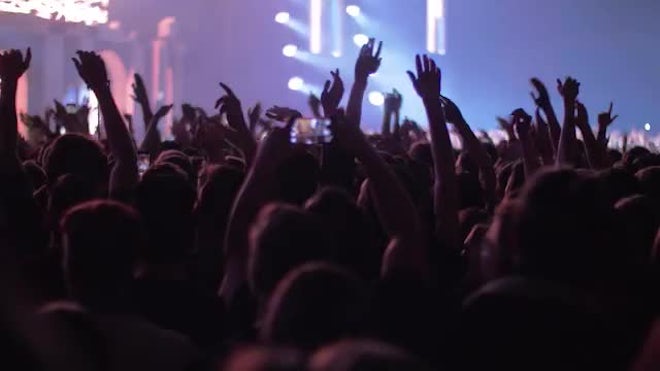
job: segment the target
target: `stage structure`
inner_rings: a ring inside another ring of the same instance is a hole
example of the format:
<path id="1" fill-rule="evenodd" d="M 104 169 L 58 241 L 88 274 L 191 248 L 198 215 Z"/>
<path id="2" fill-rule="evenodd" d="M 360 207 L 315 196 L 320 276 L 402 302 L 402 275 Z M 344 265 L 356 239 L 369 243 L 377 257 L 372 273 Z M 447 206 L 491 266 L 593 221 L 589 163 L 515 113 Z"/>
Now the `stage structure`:
<path id="1" fill-rule="evenodd" d="M 44 109 L 53 105 L 53 99 L 57 99 L 66 104 L 88 104 L 90 108 L 90 131 L 94 132 L 98 123 L 96 100 L 89 93 L 72 66 L 71 59 L 77 50 L 96 50 L 105 61 L 112 84 L 112 92 L 120 112 L 133 115 L 135 108 L 131 96 L 131 86 L 135 71 L 142 73 L 152 98 L 152 104 L 164 104 L 174 102 L 177 96 L 178 64 L 175 18 L 168 17 L 153 25 L 153 33 L 149 35 L 139 35 L 134 30 L 124 28 L 120 21 L 112 19 L 112 0 L 0 0 L 0 50 L 14 48 L 24 49 L 31 45 L 34 57 L 31 68 L 19 84 L 17 111 L 35 114 L 43 113 Z M 142 125 L 135 125 L 136 137 L 140 138 L 145 134 Z M 168 136 L 169 128 L 168 124 L 164 134 Z M 21 127 L 21 135 L 26 131 Z"/>

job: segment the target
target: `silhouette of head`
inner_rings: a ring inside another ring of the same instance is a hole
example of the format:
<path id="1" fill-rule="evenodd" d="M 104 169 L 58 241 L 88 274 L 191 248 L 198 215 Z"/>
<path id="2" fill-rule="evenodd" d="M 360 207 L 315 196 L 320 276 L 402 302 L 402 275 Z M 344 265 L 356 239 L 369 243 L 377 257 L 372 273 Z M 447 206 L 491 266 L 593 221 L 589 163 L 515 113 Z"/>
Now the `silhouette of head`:
<path id="1" fill-rule="evenodd" d="M 336 262 L 347 269 L 365 279 L 377 278 L 380 270 L 380 252 L 373 244 L 370 238 L 368 224 L 361 210 L 353 200 L 350 195 L 340 188 L 323 188 L 306 203 L 306 210 L 318 216 L 329 237 L 336 248 Z"/>
<path id="2" fill-rule="evenodd" d="M 519 217 L 517 225 L 517 236 L 523 269 L 528 274 L 539 275 L 545 278 L 574 281 L 602 278 L 612 266 L 613 260 L 617 259 L 615 251 L 614 212 L 604 196 L 602 185 L 596 177 L 580 175 L 575 170 L 543 170 L 527 183 L 522 191 Z"/>
<path id="3" fill-rule="evenodd" d="M 108 168 L 108 160 L 101 147 L 97 142 L 84 136 L 76 134 L 67 134 L 57 138 L 51 145 L 45 156 L 44 163 L 44 169 L 47 175 L 49 182 L 54 182 L 61 176 L 65 174 L 73 174 L 86 181 L 94 190 L 96 195 L 103 198 L 107 192 Z"/>
<path id="4" fill-rule="evenodd" d="M 278 284 L 269 301 L 261 333 L 262 340 L 271 343 L 297 346 L 308 350 L 312 350 L 323 344 L 349 336 L 356 336 L 363 333 L 368 297 L 361 281 L 340 269 L 330 265 L 319 263 L 310 263 L 299 267 L 292 271 Z"/>
<path id="5" fill-rule="evenodd" d="M 259 298 L 266 298 L 282 278 L 293 268 L 309 261 L 327 261 L 333 258 L 333 252 L 331 244 L 327 236 L 327 231 L 323 226 L 319 217 L 293 206 L 282 204 L 271 204 L 264 207 L 257 217 L 250 231 L 249 281 L 253 291 Z"/>
<path id="6" fill-rule="evenodd" d="M 332 345 L 326 346 L 318 350 L 312 357 L 310 361 L 310 371 L 358 371 L 381 370 L 408 370 L 413 371 L 432 370 L 422 362 L 406 352 L 389 344 L 371 340 L 344 340 Z"/>
<path id="7" fill-rule="evenodd" d="M 193 216 L 192 212 L 195 199 L 195 192 L 186 175 L 181 169 L 171 164 L 164 163 L 151 166 L 144 174 L 137 188 L 137 207 L 142 216 L 147 234 L 148 242 L 141 251 L 140 257 L 146 262 L 153 263 L 174 263 L 183 261 L 192 248 L 193 236 Z"/>
<path id="8" fill-rule="evenodd" d="M 113 201 L 97 200 L 81 204 L 69 210 L 62 219 L 61 226 L 64 253 L 63 258 L 63 266 L 66 282 L 71 296 L 85 306 L 97 309 L 111 308 L 124 303 L 116 302 L 125 297 L 133 275 L 135 254 L 143 239 L 140 219 L 138 213 L 129 206 Z"/>

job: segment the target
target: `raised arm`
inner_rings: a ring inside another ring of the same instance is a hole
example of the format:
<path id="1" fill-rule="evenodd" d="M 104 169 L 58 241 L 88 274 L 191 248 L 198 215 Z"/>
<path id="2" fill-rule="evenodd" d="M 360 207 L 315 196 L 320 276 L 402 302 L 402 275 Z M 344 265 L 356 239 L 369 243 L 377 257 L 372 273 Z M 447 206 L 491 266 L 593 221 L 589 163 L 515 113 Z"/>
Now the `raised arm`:
<path id="1" fill-rule="evenodd" d="M 321 96 L 320 102 L 323 108 L 324 116 L 327 117 L 331 117 L 335 115 L 342 99 L 345 91 L 343 80 L 340 76 L 339 68 L 335 70 L 330 72 L 333 79 L 332 83 L 328 80 L 326 80 Z"/>
<path id="2" fill-rule="evenodd" d="M 17 161 L 18 127 L 18 122 L 16 110 L 16 95 L 19 78 L 28 70 L 31 60 L 31 49 L 28 48 L 24 59 L 21 52 L 17 50 L 11 50 L 0 54 L 0 155 L 3 160 Z"/>
<path id="3" fill-rule="evenodd" d="M 548 120 L 547 122 L 550 134 L 551 142 L 554 153 L 557 153 L 561 132 L 561 127 L 549 97 L 548 91 L 544 84 L 537 78 L 532 78 L 531 83 L 537 91 L 538 96 L 533 95 L 535 93 L 531 93 L 532 98 L 535 102 L 537 106 L 543 110 Z"/>
<path id="4" fill-rule="evenodd" d="M 285 128 L 274 127 L 265 139 L 261 143 L 248 173 L 234 203 L 229 220 L 225 239 L 226 271 L 220 290 L 220 295 L 229 303 L 246 278 L 248 251 L 248 236 L 250 225 L 260 208 L 272 199 L 275 191 L 272 187 L 274 183 L 275 170 L 282 161 L 287 157 L 291 150 L 290 142 L 290 131 L 296 118 L 295 116 L 288 118 L 288 123 Z"/>
<path id="5" fill-rule="evenodd" d="M 409 195 L 392 170 L 367 141 L 357 124 L 349 122 L 340 111 L 333 121 L 333 131 L 338 142 L 347 152 L 355 156 L 363 165 L 367 173 L 369 189 L 373 197 L 378 216 L 390 240 L 389 247 L 384 256 L 382 270 L 383 274 L 402 270 L 418 274 L 423 274 L 428 271 L 425 247 L 416 209 Z"/>
<path id="6" fill-rule="evenodd" d="M 140 74 L 136 73 L 134 76 L 134 82 L 132 85 L 133 94 L 132 97 L 140 106 L 143 114 L 143 120 L 144 124 L 145 132 L 148 132 L 150 123 L 152 123 L 154 114 L 151 108 L 150 102 L 146 88 L 143 80 Z"/>
<path id="7" fill-rule="evenodd" d="M 556 160 L 558 165 L 563 165 L 570 164 L 575 165 L 576 159 L 576 145 L 575 118 L 575 107 L 580 85 L 575 79 L 568 77 L 563 84 L 558 78 L 558 90 L 563 98 L 565 111 L 564 116 L 564 121 L 561 133 Z"/>
<path id="8" fill-rule="evenodd" d="M 436 232 L 440 240 L 446 247 L 456 249 L 460 248 L 458 232 L 458 191 L 457 178 L 455 172 L 455 161 L 443 110 L 440 99 L 441 73 L 433 60 L 424 55 L 422 59 L 418 54 L 416 58 L 417 75 L 410 71 L 407 72 L 418 94 L 422 98 L 428 118 L 432 145 L 432 154 L 434 162 L 435 181 L 434 188 L 434 206 L 436 222 Z"/>
<path id="9" fill-rule="evenodd" d="M 350 121 L 359 126 L 361 119 L 362 107 L 364 96 L 367 86 L 368 76 L 378 71 L 381 61 L 380 56 L 383 42 L 379 42 L 378 48 L 374 55 L 374 49 L 375 39 L 371 38 L 368 43 L 361 47 L 360 53 L 356 62 L 355 71 L 355 80 L 350 93 L 348 104 L 346 110 L 346 115 Z"/>
<path id="10" fill-rule="evenodd" d="M 537 107 L 535 111 L 536 133 L 536 143 L 544 165 L 549 166 L 554 164 L 555 160 L 554 158 L 555 156 L 551 139 L 547 122 L 543 119 L 540 112 L 540 108 Z"/>
<path id="11" fill-rule="evenodd" d="M 512 114 L 512 118 L 513 124 L 520 140 L 523 154 L 523 160 L 526 177 L 528 178 L 538 170 L 541 166 L 539 154 L 534 143 L 531 131 L 531 116 L 526 113 L 522 108 L 515 110 Z"/>
<path id="12" fill-rule="evenodd" d="M 492 160 L 485 149 L 464 118 L 458 106 L 451 100 L 443 96 L 442 99 L 444 103 L 444 110 L 447 122 L 452 123 L 458 132 L 462 139 L 463 145 L 466 151 L 475 162 L 479 168 L 480 174 L 480 180 L 488 202 L 489 207 L 494 207 L 496 192 L 496 178 Z"/>
<path id="13" fill-rule="evenodd" d="M 229 127 L 233 132 L 235 140 L 233 144 L 237 146 L 242 153 L 247 164 L 250 164 L 254 157 L 256 150 L 256 142 L 246 123 L 242 108 L 241 102 L 231 89 L 227 85 L 220 83 L 221 87 L 225 90 L 225 95 L 217 100 L 215 107 L 220 110 L 220 114 L 226 114 Z"/>
<path id="14" fill-rule="evenodd" d="M 140 151 L 149 152 L 152 156 L 156 154 L 160 148 L 161 140 L 160 134 L 158 130 L 158 125 L 159 121 L 169 113 L 173 106 L 172 104 L 160 107 L 156 113 L 152 116 L 146 131 L 144 139 L 140 147 Z"/>
<path id="15" fill-rule="evenodd" d="M 581 102 L 577 102 L 577 111 L 576 124 L 582 135 L 586 153 L 591 169 L 602 169 L 607 166 L 604 162 L 606 153 L 602 147 L 598 143 L 589 123 L 588 113 L 586 107 Z"/>
<path id="16" fill-rule="evenodd" d="M 600 145 L 603 149 L 603 151 L 606 151 L 608 142 L 607 133 L 607 129 L 618 117 L 618 115 L 612 116 L 613 104 L 611 101 L 608 111 L 599 114 L 598 119 L 598 127 L 597 140 Z"/>
<path id="17" fill-rule="evenodd" d="M 111 195 L 117 195 L 121 193 L 133 191 L 138 182 L 137 155 L 134 143 L 112 96 L 105 65 L 100 56 L 93 52 L 77 51 L 78 59 L 72 59 L 80 76 L 97 97 L 103 118 L 103 123 L 107 136 L 110 150 L 115 160 L 110 177 L 109 191 Z"/>

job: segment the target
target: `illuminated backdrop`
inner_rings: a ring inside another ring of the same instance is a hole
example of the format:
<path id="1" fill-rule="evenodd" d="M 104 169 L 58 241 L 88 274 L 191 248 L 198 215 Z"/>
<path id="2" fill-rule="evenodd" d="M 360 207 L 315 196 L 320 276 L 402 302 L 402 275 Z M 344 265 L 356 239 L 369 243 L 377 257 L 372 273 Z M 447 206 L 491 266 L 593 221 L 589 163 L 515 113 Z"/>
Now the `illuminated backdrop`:
<path id="1" fill-rule="evenodd" d="M 108 6 L 109 0 L 0 0 L 0 12 L 5 12 L 21 14 L 30 14 L 48 20 L 61 21 L 75 23 L 83 23 L 87 25 L 104 24 L 108 22 Z"/>

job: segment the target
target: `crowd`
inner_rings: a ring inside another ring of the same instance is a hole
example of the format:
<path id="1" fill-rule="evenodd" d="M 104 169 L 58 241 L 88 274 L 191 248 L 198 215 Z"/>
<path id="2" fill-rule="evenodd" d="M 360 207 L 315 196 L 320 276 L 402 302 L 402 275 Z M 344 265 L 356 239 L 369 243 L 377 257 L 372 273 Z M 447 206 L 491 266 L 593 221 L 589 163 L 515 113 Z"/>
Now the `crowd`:
<path id="1" fill-rule="evenodd" d="M 103 60 L 96 53 L 80 51 L 73 61 L 80 76 L 98 99 L 105 139 L 89 135 L 85 108 L 72 113 L 59 104 L 44 117 L 20 115 L 30 132 L 26 139 L 18 135 L 19 118 L 15 110 L 17 81 L 30 66 L 31 53 L 14 50 L 0 54 L 0 346 L 2 370 L 339 370 L 660 370 L 660 202 L 660 155 L 642 147 L 608 149 L 608 127 L 616 120 L 611 108 L 598 116 L 595 130 L 579 97 L 580 83 L 571 77 L 556 82 L 563 104 L 563 118 L 558 117 L 543 82 L 531 79 L 536 110 L 531 115 L 519 108 L 499 122 L 509 138 L 496 144 L 485 134 L 473 131 L 456 103 L 441 94 L 441 71 L 429 56 L 417 56 L 408 75 L 427 112 L 428 130 L 400 116 L 402 98 L 398 92 L 387 94 L 381 133 L 366 136 L 360 128 L 363 100 L 370 75 L 379 70 L 381 46 L 372 39 L 360 50 L 346 106 L 340 108 L 345 88 L 339 71 L 333 71 L 320 97 L 309 97 L 310 117 L 331 119 L 332 141 L 320 144 L 292 143 L 291 130 L 303 115 L 296 109 L 275 106 L 263 112 L 259 104 L 245 113 L 240 100 L 226 84 L 213 116 L 187 103 L 171 129 L 176 140 L 161 140 L 158 125 L 173 106 L 153 110 L 141 77 L 135 76 L 134 97 L 141 109 L 146 136 L 137 144 L 131 130 L 138 120 L 125 118 L 115 105 Z M 450 131 L 461 137 L 461 150 L 451 147 Z"/>

